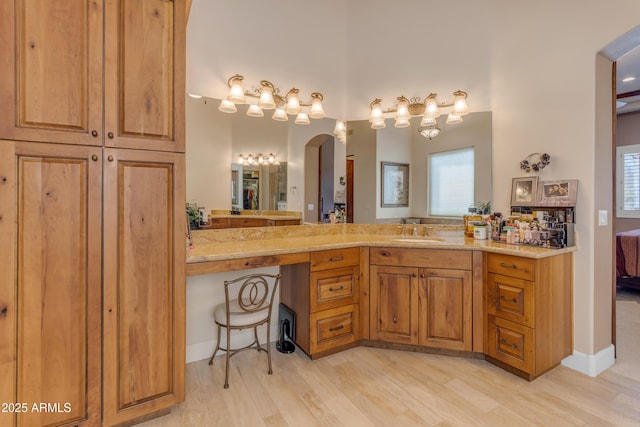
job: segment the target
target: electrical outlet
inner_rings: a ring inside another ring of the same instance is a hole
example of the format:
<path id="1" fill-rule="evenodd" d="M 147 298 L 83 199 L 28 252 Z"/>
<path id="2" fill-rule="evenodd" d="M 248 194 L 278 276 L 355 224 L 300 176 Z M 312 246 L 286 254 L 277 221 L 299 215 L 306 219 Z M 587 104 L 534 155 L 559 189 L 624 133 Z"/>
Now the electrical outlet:
<path id="1" fill-rule="evenodd" d="M 598 225 L 601 226 L 607 226 L 608 224 L 608 211 L 606 210 L 599 210 L 598 213 Z"/>

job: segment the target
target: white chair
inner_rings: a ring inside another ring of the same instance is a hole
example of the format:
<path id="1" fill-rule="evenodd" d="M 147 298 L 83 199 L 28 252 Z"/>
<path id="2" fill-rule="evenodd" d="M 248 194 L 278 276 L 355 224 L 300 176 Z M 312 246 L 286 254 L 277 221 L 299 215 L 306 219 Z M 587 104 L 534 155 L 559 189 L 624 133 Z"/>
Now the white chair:
<path id="1" fill-rule="evenodd" d="M 268 374 L 272 374 L 270 343 L 270 332 L 272 305 L 281 276 L 268 274 L 250 274 L 236 279 L 224 282 L 225 292 L 225 303 L 214 307 L 214 317 L 218 332 L 218 343 L 208 364 L 213 365 L 213 360 L 218 350 L 226 351 L 226 367 L 224 388 L 228 388 L 229 366 L 229 358 L 240 351 L 255 348 L 259 351 L 266 351 L 268 358 Z M 231 349 L 231 330 L 239 330 L 247 328 L 254 328 L 254 341 L 248 345 L 237 349 Z M 263 324 L 267 324 L 267 338 L 266 349 L 261 346 L 258 338 L 257 327 Z M 221 347 L 221 328 L 226 328 L 226 348 Z"/>

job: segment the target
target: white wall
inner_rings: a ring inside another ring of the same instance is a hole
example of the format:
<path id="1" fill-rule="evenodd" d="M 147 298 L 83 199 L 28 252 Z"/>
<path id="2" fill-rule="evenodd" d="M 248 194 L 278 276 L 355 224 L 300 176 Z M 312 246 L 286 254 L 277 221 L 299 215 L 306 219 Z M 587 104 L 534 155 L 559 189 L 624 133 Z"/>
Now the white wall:
<path id="1" fill-rule="evenodd" d="M 608 64 L 595 65 L 597 53 L 640 23 L 640 3 L 635 0 L 541 0 L 534 2 L 495 0 L 461 0 L 455 3 L 427 0 L 399 0 L 393 3 L 369 0 L 329 1 L 318 3 L 277 0 L 266 7 L 258 0 L 238 2 L 211 2 L 195 0 L 188 28 L 187 89 L 192 92 L 224 97 L 227 78 L 238 71 L 252 81 L 267 78 L 285 86 L 298 85 L 302 91 L 319 90 L 325 94 L 327 112 L 331 117 L 366 120 L 372 98 L 381 97 L 386 108 L 398 95 L 423 97 L 429 92 L 437 92 L 442 96 L 459 88 L 468 91 L 471 111 L 493 111 L 493 206 L 503 211 L 509 204 L 511 178 L 523 175 L 518 163 L 532 152 L 548 152 L 552 163 L 540 175 L 540 179 L 578 179 L 577 231 L 579 236 L 575 262 L 574 346 L 577 354 L 596 359 L 610 345 L 611 284 L 611 252 L 607 245 L 594 244 L 601 235 L 612 235 L 610 228 L 597 229 L 597 210 L 613 210 L 612 201 L 600 192 L 612 181 L 605 158 L 598 155 L 611 147 L 611 138 L 606 136 L 606 123 L 611 124 L 610 103 L 601 108 L 597 94 L 612 81 L 604 70 Z M 303 151 L 289 139 L 290 161 L 303 159 Z M 270 24 L 268 41 L 252 29 L 262 27 L 263 21 Z M 318 38 L 307 36 L 317 27 L 325 29 Z M 302 176 L 300 163 L 292 174 Z M 281 48 L 273 48 L 279 39 Z"/>

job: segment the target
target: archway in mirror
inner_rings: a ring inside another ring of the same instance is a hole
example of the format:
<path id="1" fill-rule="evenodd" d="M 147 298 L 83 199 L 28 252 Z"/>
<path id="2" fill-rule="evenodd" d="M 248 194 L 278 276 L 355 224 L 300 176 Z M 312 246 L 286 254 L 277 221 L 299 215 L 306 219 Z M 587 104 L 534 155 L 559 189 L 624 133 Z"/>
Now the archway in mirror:
<path id="1" fill-rule="evenodd" d="M 334 163 L 335 141 L 334 136 L 326 134 L 320 134 L 309 140 L 305 146 L 304 170 L 305 180 L 305 198 L 304 221 L 311 223 L 323 222 L 323 219 L 328 216 L 329 211 L 334 211 Z"/>

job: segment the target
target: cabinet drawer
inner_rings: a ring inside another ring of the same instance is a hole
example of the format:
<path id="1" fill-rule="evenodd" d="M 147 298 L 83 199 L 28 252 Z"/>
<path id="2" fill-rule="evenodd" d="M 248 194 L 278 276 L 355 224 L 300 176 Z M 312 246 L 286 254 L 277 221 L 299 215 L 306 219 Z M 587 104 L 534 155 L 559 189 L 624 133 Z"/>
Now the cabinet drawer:
<path id="1" fill-rule="evenodd" d="M 311 252 L 310 257 L 310 265 L 311 271 L 317 271 L 342 267 L 359 265 L 359 257 L 360 249 L 356 247 L 354 248 L 346 248 L 340 249 L 319 251 Z"/>
<path id="2" fill-rule="evenodd" d="M 520 279 L 493 273 L 489 273 L 487 282 L 488 300 L 487 308 L 488 313 L 511 321 L 531 327 L 535 327 L 535 316 L 534 283 Z"/>
<path id="3" fill-rule="evenodd" d="M 507 255 L 497 254 L 488 254 L 488 272 L 491 272 L 531 281 L 535 281 L 534 267 L 535 269 L 535 260 L 533 259 Z"/>
<path id="4" fill-rule="evenodd" d="M 314 312 L 326 309 L 357 303 L 359 294 L 359 267 L 353 266 L 341 268 L 314 272 L 310 274 L 310 311 Z"/>
<path id="5" fill-rule="evenodd" d="M 490 315 L 488 318 L 488 355 L 507 364 L 527 373 L 532 373 L 534 366 L 534 357 L 533 350 L 535 346 L 534 339 L 533 329 Z"/>
<path id="6" fill-rule="evenodd" d="M 246 218 L 241 217 L 237 218 L 229 218 L 229 228 L 252 227 L 259 227 L 268 225 L 268 220 L 263 218 Z"/>
<path id="7" fill-rule="evenodd" d="M 472 270 L 472 252 L 463 250 L 422 249 L 403 248 L 373 247 L 370 250 L 370 265 L 377 265 L 438 268 L 468 270 Z"/>
<path id="8" fill-rule="evenodd" d="M 346 306 L 314 313 L 310 315 L 310 351 L 312 354 L 330 349 L 339 346 L 355 342 L 359 339 L 358 333 L 359 329 L 359 304 L 354 304 Z"/>
<path id="9" fill-rule="evenodd" d="M 229 226 L 229 219 L 227 218 L 209 218 L 209 223 L 208 225 L 203 227 L 204 228 L 217 229 L 224 228 L 228 228 Z"/>

